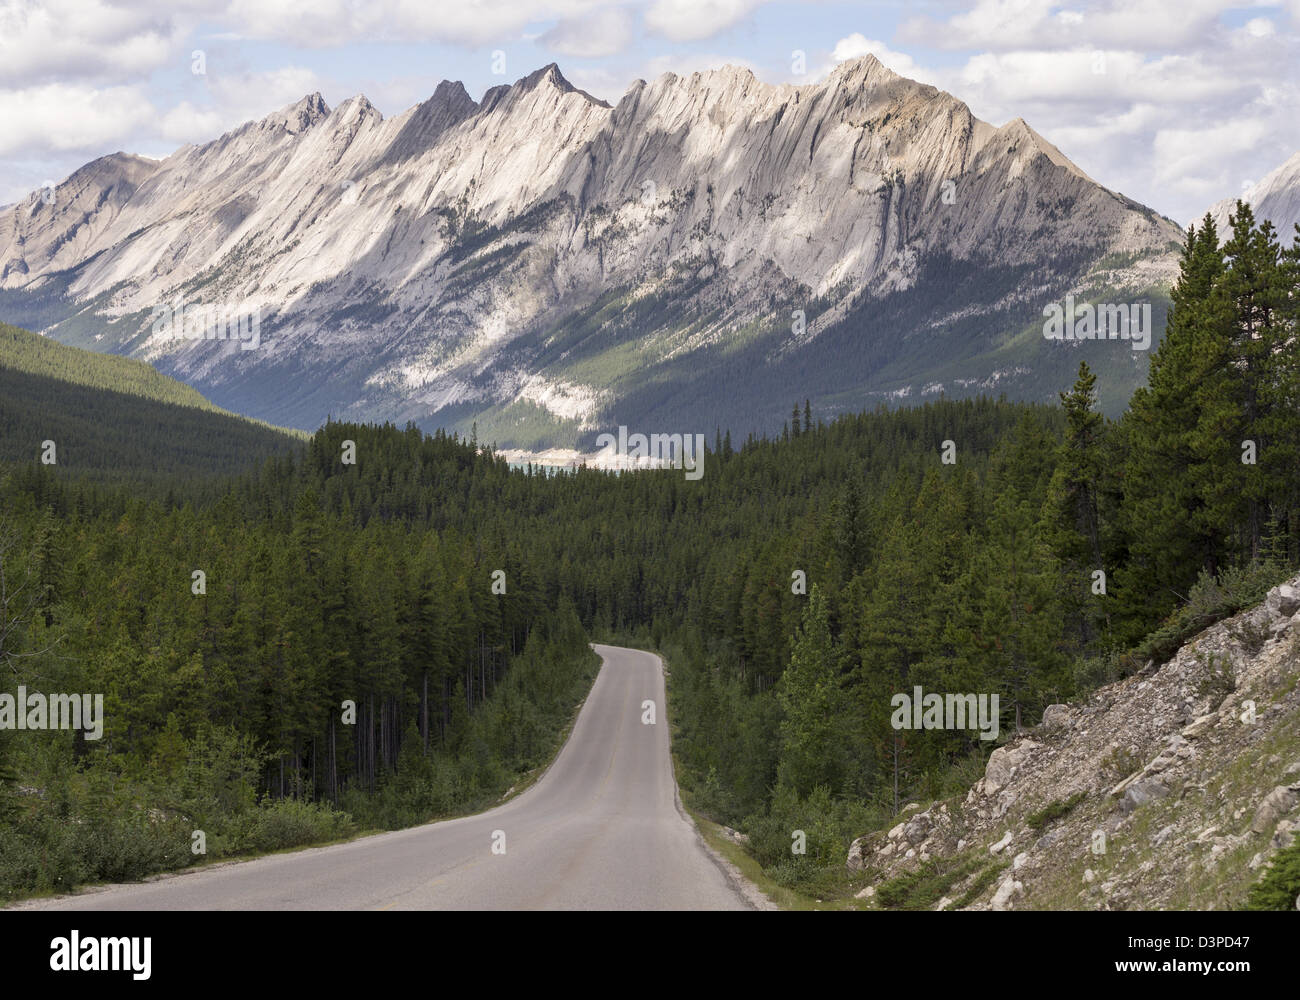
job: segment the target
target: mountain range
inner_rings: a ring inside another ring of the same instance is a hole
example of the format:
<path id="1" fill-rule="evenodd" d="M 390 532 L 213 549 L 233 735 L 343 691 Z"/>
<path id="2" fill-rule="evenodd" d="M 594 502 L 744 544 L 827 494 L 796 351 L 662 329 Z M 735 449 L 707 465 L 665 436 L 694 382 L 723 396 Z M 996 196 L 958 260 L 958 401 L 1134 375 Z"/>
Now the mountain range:
<path id="1" fill-rule="evenodd" d="M 739 67 L 636 82 L 613 107 L 572 86 L 553 64 L 473 100 L 459 83 L 441 83 L 427 101 L 387 119 L 361 95 L 330 109 L 319 94 L 159 161 L 120 152 L 91 162 L 60 183 L 0 211 L 0 318 L 75 345 L 146 360 L 228 409 L 282 425 L 313 429 L 329 416 L 456 428 L 508 447 L 585 447 L 618 424 L 648 432 L 773 431 L 807 397 L 820 415 L 983 392 L 1054 402 L 1084 357 L 1098 373 L 1102 408 L 1117 413 L 1144 378 L 1149 354 L 1122 341 L 1058 342 L 1043 337 L 1045 309 L 1063 301 L 1151 303 L 1157 342 L 1183 234 L 1178 224 L 1093 180 L 1020 118 L 998 127 L 980 120 L 955 96 L 897 75 L 870 56 L 840 64 L 821 84 L 767 85 Z"/>

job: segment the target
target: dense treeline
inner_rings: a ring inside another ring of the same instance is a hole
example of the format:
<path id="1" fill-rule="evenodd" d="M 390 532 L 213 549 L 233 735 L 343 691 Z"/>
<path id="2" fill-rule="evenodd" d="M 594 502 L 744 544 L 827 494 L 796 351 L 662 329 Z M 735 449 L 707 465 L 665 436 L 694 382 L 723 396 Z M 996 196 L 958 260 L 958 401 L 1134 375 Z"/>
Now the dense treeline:
<path id="1" fill-rule="evenodd" d="M 1086 362 L 1058 408 L 969 399 L 819 422 L 805 402 L 779 439 L 733 443 L 720 432 L 696 482 L 674 469 L 632 474 L 515 470 L 475 442 L 408 429 L 327 423 L 305 447 L 234 478 L 219 501 L 176 487 L 169 498 L 150 503 L 52 476 L 29 463 L 11 473 L 3 500 L 13 535 L 7 579 L 34 579 L 40 598 L 22 628 L 2 633 L 5 652 L 36 653 L 13 667 L 49 682 L 95 683 L 111 697 L 105 738 L 97 744 L 51 738 L 47 758 L 26 746 L 9 764 L 47 797 L 8 795 L 21 814 L 52 816 L 51 787 L 86 807 L 93 784 L 123 776 L 137 810 L 165 801 L 154 782 L 173 782 L 163 817 L 203 815 L 184 790 L 196 786 L 224 807 L 230 844 L 257 846 L 271 839 L 250 817 L 336 833 L 340 808 L 368 823 L 410 822 L 498 794 L 511 773 L 536 764 L 592 677 L 581 631 L 653 644 L 669 653 L 674 741 L 684 791 L 711 816 L 749 830 L 757 856 L 786 880 L 817 883 L 842 864 L 846 840 L 911 798 L 964 789 L 993 745 L 976 730 L 895 730 L 891 697 L 914 690 L 1000 695 L 1002 734 L 1035 722 L 1043 708 L 1168 655 L 1186 635 L 1252 601 L 1300 560 L 1300 391 L 1295 360 L 1299 261 L 1241 206 L 1223 246 L 1209 221 L 1191 230 L 1165 339 L 1152 359 L 1150 382 L 1116 423 L 1096 412 L 1097 382 Z M 235 792 L 210 790 L 230 757 L 246 762 Z M 809 855 L 790 858 L 789 830 L 808 831 Z M 358 722 L 343 736 L 338 706 L 354 699 Z M 190 593 L 193 570 L 207 572 L 207 596 Z M 493 571 L 504 573 L 506 594 L 492 593 Z M 252 811 L 257 793 L 276 804 Z"/>
<path id="2" fill-rule="evenodd" d="M 168 378 L 143 362 L 73 348 L 0 322 L 0 462 L 24 466 L 40 461 L 57 472 L 105 487 L 129 486 L 134 494 L 164 496 L 178 488 L 195 497 L 202 481 L 207 496 L 219 496 L 225 474 L 258 466 L 269 457 L 300 450 L 303 436 L 223 412 L 190 387 Z"/>
<path id="3" fill-rule="evenodd" d="M 203 829 L 209 857 L 339 836 L 359 826 L 396 826 L 485 805 L 545 759 L 594 675 L 596 663 L 574 608 L 562 600 L 543 607 L 506 552 L 454 530 L 431 531 L 394 518 L 354 518 L 322 510 L 292 457 L 269 468 L 267 494 L 244 505 L 232 494 L 200 508 L 133 499 L 120 494 L 97 511 L 79 487 L 36 465 L 0 486 L 0 658 L 7 666 L 5 690 L 104 693 L 104 722 L 99 739 L 58 731 L 29 739 L 2 732 L 0 754 L 11 776 L 3 802 L 18 818 L 0 831 L 0 892 L 53 889 L 78 879 L 131 877 L 188 861 L 192 830 Z M 474 449 L 442 440 L 473 478 Z M 494 594 L 492 573 L 504 568 L 503 592 Z M 285 506 L 273 502 L 272 482 L 284 489 Z"/>

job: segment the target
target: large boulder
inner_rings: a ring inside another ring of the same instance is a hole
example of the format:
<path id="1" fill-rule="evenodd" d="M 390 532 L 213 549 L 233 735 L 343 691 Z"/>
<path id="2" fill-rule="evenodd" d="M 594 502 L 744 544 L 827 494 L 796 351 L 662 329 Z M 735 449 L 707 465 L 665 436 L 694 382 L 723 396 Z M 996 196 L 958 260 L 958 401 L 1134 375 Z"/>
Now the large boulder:
<path id="1" fill-rule="evenodd" d="M 1166 797 L 1171 790 L 1159 779 L 1152 778 L 1135 781 L 1126 788 L 1120 801 L 1121 811 L 1127 814 L 1139 807 L 1157 799 Z"/>
<path id="2" fill-rule="evenodd" d="M 1291 618 L 1300 608 L 1300 594 L 1294 586 L 1287 584 L 1283 584 L 1269 591 L 1265 601 L 1265 605 L 1271 617 L 1275 619 L 1282 618 Z"/>
<path id="3" fill-rule="evenodd" d="M 1300 832 L 1300 821 L 1284 819 L 1278 823 L 1270 842 L 1272 848 L 1283 849 L 1289 847 L 1294 842 L 1298 832 Z"/>
<path id="4" fill-rule="evenodd" d="M 902 836 L 911 846 L 918 846 L 925 841 L 933 827 L 933 823 L 927 814 L 920 814 L 907 823 L 904 828 Z"/>
<path id="5" fill-rule="evenodd" d="M 1280 820 L 1300 802 L 1300 794 L 1297 790 L 1300 786 L 1277 786 L 1258 804 L 1251 827 L 1253 832 L 1262 834 L 1272 831 Z"/>
<path id="6" fill-rule="evenodd" d="M 1011 910 L 1014 898 L 1023 894 L 1023 884 L 1008 876 L 1001 884 L 992 898 L 990 905 L 990 910 L 1003 911 Z"/>
<path id="7" fill-rule="evenodd" d="M 1018 744 L 1000 747 L 993 751 L 988 761 L 984 778 L 984 795 L 989 796 L 996 795 L 1014 776 L 1018 770 L 1040 745 L 1028 739 Z"/>

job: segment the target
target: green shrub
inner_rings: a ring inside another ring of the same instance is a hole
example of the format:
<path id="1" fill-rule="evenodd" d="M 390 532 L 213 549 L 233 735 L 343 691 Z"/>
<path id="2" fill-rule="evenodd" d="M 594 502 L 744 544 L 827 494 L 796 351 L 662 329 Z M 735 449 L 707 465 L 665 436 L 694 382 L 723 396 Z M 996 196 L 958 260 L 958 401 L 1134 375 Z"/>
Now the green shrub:
<path id="1" fill-rule="evenodd" d="M 185 865 L 190 861 L 188 831 L 179 828 L 174 822 L 154 822 L 144 816 L 116 815 L 77 824 L 76 848 L 79 858 L 81 874 L 85 881 L 117 882 L 138 880 L 153 874 Z"/>
<path id="2" fill-rule="evenodd" d="M 979 856 L 959 856 L 952 859 L 935 859 L 910 872 L 905 873 L 888 880 L 877 887 L 876 898 L 882 907 L 893 909 L 916 910 L 931 909 L 952 886 L 984 868 L 987 863 Z"/>
<path id="3" fill-rule="evenodd" d="M 1288 576 L 1287 569 L 1272 560 L 1256 561 L 1244 567 L 1226 569 L 1216 578 L 1202 570 L 1195 585 L 1190 590 L 1186 604 L 1177 610 L 1135 649 L 1135 659 L 1144 662 L 1150 658 L 1160 665 L 1168 661 L 1190 638 L 1214 624 L 1262 601 L 1270 588 Z"/>
<path id="4" fill-rule="evenodd" d="M 1042 809 L 1030 814 L 1026 819 L 1026 823 L 1031 829 L 1038 830 L 1050 823 L 1066 815 L 1087 797 L 1087 792 L 1081 791 L 1064 800 L 1057 800 L 1050 803 Z"/>
<path id="5" fill-rule="evenodd" d="M 971 885 L 953 905 L 951 909 L 963 909 L 972 903 L 996 881 L 997 877 L 1009 866 L 1007 862 L 992 864 L 979 873 Z"/>
<path id="6" fill-rule="evenodd" d="M 263 852 L 340 839 L 355 832 L 355 826 L 349 814 L 336 811 L 327 804 L 294 799 L 283 799 L 260 807 L 255 814 L 255 821 L 248 836 L 248 847 L 254 851 Z"/>
<path id="7" fill-rule="evenodd" d="M 1274 857 L 1271 865 L 1259 880 L 1249 888 L 1246 909 L 1280 911 L 1300 908 L 1300 839 L 1290 846 L 1280 851 Z"/>

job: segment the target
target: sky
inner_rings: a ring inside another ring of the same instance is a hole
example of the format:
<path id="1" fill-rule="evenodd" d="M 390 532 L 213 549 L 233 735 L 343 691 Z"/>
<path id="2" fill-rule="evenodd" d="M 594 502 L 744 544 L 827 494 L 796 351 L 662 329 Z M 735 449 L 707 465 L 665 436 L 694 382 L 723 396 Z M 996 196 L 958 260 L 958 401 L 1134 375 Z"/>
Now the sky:
<path id="1" fill-rule="evenodd" d="M 1128 0 L 1070 3 L 1018 0 L 920 3 L 734 0 L 454 0 L 164 0 L 0 0 L 0 204 L 11 203 L 102 155 L 122 150 L 161 158 L 319 91 L 331 107 L 360 92 L 388 117 L 428 97 L 442 79 L 461 80 L 473 97 L 554 61 L 573 84 L 614 104 L 634 80 L 736 64 L 768 83 L 812 84 L 823 80 L 838 62 L 871 53 L 898 73 L 945 89 L 996 126 L 1020 116 L 1097 181 L 1186 224 L 1300 152 L 1300 0 L 1243 6 L 1206 0 Z"/>

